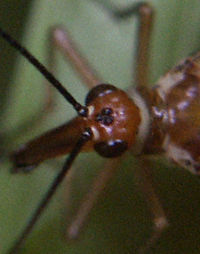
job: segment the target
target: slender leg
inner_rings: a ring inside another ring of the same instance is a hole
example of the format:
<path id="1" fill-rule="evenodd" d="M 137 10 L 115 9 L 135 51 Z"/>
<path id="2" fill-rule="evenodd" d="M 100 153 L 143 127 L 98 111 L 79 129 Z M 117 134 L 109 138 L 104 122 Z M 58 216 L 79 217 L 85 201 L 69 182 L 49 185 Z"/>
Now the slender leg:
<path id="1" fill-rule="evenodd" d="M 153 8 L 146 2 L 136 3 L 129 6 L 123 9 L 120 9 L 116 7 L 105 2 L 103 3 L 98 0 L 94 0 L 98 3 L 110 13 L 112 14 L 112 16 L 118 20 L 124 20 L 128 18 L 133 15 L 138 16 L 139 20 L 138 33 L 137 52 L 137 56 L 136 67 L 134 67 L 134 71 L 136 68 L 136 76 L 134 79 L 135 83 L 136 81 L 136 85 L 139 89 L 143 89 L 148 88 L 148 82 L 149 56 L 149 48 L 152 30 L 152 27 L 154 15 Z"/>
<path id="2" fill-rule="evenodd" d="M 68 60 L 69 60 L 72 65 L 79 75 L 88 88 L 90 89 L 98 84 L 102 83 L 102 79 L 97 76 L 96 72 L 91 67 L 85 58 L 82 57 L 75 44 L 70 37 L 68 32 L 63 27 L 59 26 L 58 28 L 58 26 L 51 29 L 51 37 L 52 45 L 56 47 L 63 55 Z"/>
<path id="3" fill-rule="evenodd" d="M 139 36 L 138 45 L 138 49 L 136 73 L 136 80 L 138 89 L 146 88 L 148 84 L 148 53 L 151 31 L 153 16 L 153 12 L 151 7 L 146 3 L 141 3 L 130 7 L 124 10 L 119 10 L 115 9 L 105 6 L 107 10 L 113 14 L 115 18 L 120 18 L 120 19 L 128 17 L 132 15 L 139 15 L 140 24 L 138 32 Z M 67 238 L 72 239 L 77 238 L 79 234 L 81 229 L 86 221 L 89 214 L 97 199 L 100 194 L 104 189 L 108 181 L 111 179 L 115 172 L 119 163 L 119 159 L 109 161 L 105 166 L 105 169 L 97 176 L 92 186 L 91 190 L 86 196 L 79 207 L 78 211 L 73 220 L 69 226 L 67 230 Z M 52 38 L 53 44 L 57 46 L 60 51 L 69 59 L 83 80 L 89 88 L 93 87 L 100 82 L 96 75 L 94 75 L 94 71 L 92 71 L 85 59 L 82 58 L 78 52 L 74 43 L 69 37 L 69 35 L 62 27 L 57 27 L 52 30 Z M 68 180 L 68 198 L 70 191 L 70 184 Z"/>
<path id="4" fill-rule="evenodd" d="M 55 63 L 55 48 L 59 49 L 63 55 L 67 58 L 74 67 L 79 75 L 87 86 L 88 88 L 92 88 L 101 82 L 96 73 L 89 65 L 86 59 L 84 59 L 78 51 L 76 46 L 70 37 L 68 32 L 61 27 L 56 27 L 52 29 L 51 28 L 50 41 L 48 49 L 48 70 L 52 73 L 54 73 L 56 68 Z M 45 96 L 44 101 L 44 105 L 43 109 L 36 113 L 31 119 L 19 126 L 16 131 L 16 137 L 20 133 L 24 133 L 25 130 L 29 130 L 29 126 L 36 127 L 38 123 L 45 119 L 48 113 L 52 111 L 53 105 L 53 96 L 52 89 L 46 80 L 47 85 L 46 86 Z"/>
<path id="5" fill-rule="evenodd" d="M 150 161 L 146 158 L 143 157 L 139 158 L 139 167 L 137 171 L 136 169 L 136 173 L 138 178 L 138 184 L 140 189 L 144 195 L 145 198 L 148 206 L 151 212 L 153 220 L 153 231 L 150 236 L 139 251 L 139 254 L 149 253 L 148 252 L 155 244 L 160 237 L 163 232 L 168 226 L 168 222 L 161 204 L 158 197 L 155 192 L 154 188 L 153 187 L 151 170 L 150 165 Z"/>
<path id="6" fill-rule="evenodd" d="M 55 73 L 55 48 L 59 49 L 61 52 L 71 63 L 88 88 L 90 89 L 98 84 L 102 82 L 96 73 L 89 65 L 86 59 L 84 59 L 78 51 L 76 46 L 70 37 L 68 32 L 61 27 L 55 27 L 51 29 L 50 38 L 50 44 L 48 48 L 48 70 L 53 73 Z M 14 130 L 12 130 L 12 133 L 0 133 L 0 135 L 4 137 L 3 141 L 4 140 L 6 144 L 13 144 L 10 141 L 23 134 L 23 136 L 26 131 L 30 131 L 30 125 L 32 129 L 38 127 L 36 126 L 42 122 L 46 117 L 53 109 L 53 94 L 52 89 L 47 82 L 46 88 L 44 100 L 44 107 L 33 115 L 31 118 L 24 122 L 20 125 Z M 6 147 L 9 152 L 11 147 Z M 4 151 L 5 155 L 8 151 Z"/>
<path id="7" fill-rule="evenodd" d="M 102 82 L 98 75 L 96 73 L 91 67 L 85 58 L 81 55 L 66 29 L 60 26 L 55 27 L 51 28 L 50 35 L 50 45 L 48 55 L 49 56 L 50 70 L 55 73 L 55 49 L 58 49 L 65 58 L 69 61 L 85 84 L 89 89 L 93 88 L 93 87 Z M 86 220 L 88 215 L 94 204 L 97 198 L 97 197 L 104 188 L 106 183 L 111 177 L 114 172 L 114 166 L 110 165 L 110 161 L 106 167 L 106 169 L 111 167 L 110 171 L 106 170 L 102 171 L 95 181 L 93 185 L 93 189 L 86 197 L 82 202 L 78 211 L 74 218 L 75 219 L 69 218 L 72 222 L 67 230 L 67 237 L 71 239 L 77 237 L 81 228 Z M 68 209 L 70 208 L 71 198 L 71 187 L 73 179 L 73 173 L 68 176 L 67 180 L 66 200 Z"/>
<path id="8" fill-rule="evenodd" d="M 111 159 L 106 163 L 104 168 L 95 179 L 90 190 L 87 195 L 86 195 L 82 201 L 74 218 L 70 218 L 70 222 L 72 219 L 72 221 L 67 229 L 66 234 L 67 238 L 70 239 L 76 239 L 79 235 L 80 232 L 86 221 L 91 210 L 95 204 L 97 200 L 97 199 L 104 190 L 106 186 L 107 183 L 109 182 L 116 172 L 116 171 L 121 160 L 121 158 L 116 158 L 118 159 Z M 70 186 L 69 182 L 68 183 Z"/>

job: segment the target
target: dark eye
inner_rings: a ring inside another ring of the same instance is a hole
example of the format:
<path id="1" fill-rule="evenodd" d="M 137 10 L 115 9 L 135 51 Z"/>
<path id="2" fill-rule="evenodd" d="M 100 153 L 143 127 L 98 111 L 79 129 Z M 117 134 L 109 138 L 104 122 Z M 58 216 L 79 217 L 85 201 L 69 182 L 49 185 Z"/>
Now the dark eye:
<path id="1" fill-rule="evenodd" d="M 124 153 L 127 149 L 128 147 L 127 142 L 120 140 L 113 140 L 115 141 L 104 142 L 96 143 L 94 146 L 95 150 L 103 157 L 112 158 L 117 157 Z"/>
<path id="2" fill-rule="evenodd" d="M 94 88 L 90 90 L 86 98 L 85 103 L 87 107 L 96 97 L 103 96 L 106 94 L 108 94 L 112 92 L 117 90 L 118 89 L 114 86 L 109 84 L 100 84 L 94 87 Z"/>

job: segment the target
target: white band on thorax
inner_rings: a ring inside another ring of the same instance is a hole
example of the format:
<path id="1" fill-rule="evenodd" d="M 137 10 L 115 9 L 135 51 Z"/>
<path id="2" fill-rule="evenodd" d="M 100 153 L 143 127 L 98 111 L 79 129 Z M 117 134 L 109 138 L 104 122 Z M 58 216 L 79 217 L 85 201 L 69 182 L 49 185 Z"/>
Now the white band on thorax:
<path id="1" fill-rule="evenodd" d="M 127 91 L 129 95 L 139 109 L 141 120 L 140 124 L 138 128 L 138 133 L 137 133 L 135 142 L 131 150 L 133 153 L 133 154 L 137 155 L 141 153 L 142 150 L 146 139 L 150 129 L 150 113 L 147 105 L 144 99 L 140 94 L 135 88 L 129 88 Z"/>

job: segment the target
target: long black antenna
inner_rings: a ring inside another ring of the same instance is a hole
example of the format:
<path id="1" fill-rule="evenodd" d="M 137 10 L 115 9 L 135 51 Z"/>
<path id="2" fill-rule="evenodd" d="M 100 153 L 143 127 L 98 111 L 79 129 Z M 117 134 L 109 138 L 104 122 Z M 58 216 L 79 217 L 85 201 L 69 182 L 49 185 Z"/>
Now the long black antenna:
<path id="1" fill-rule="evenodd" d="M 23 244 L 26 239 L 31 232 L 34 226 L 40 217 L 42 213 L 49 203 L 49 202 L 55 193 L 58 187 L 62 182 L 70 168 L 73 162 L 76 158 L 84 144 L 89 140 L 92 138 L 92 133 L 90 128 L 87 128 L 81 135 L 78 141 L 71 152 L 64 165 L 62 169 L 54 180 L 53 182 L 50 186 L 46 194 L 42 200 L 41 201 L 36 210 L 32 216 L 29 222 L 20 236 L 13 246 L 9 251 L 8 254 L 14 254 L 18 253 L 18 251 Z"/>
<path id="2" fill-rule="evenodd" d="M 23 47 L 13 38 L 10 35 L 0 28 L 0 36 L 5 39 L 8 43 L 20 53 L 32 64 L 38 69 L 40 73 L 42 73 L 45 78 L 59 91 L 70 104 L 74 107 L 78 114 L 82 116 L 86 116 L 87 114 L 87 107 L 83 106 L 74 99 L 74 98 L 60 82 L 55 78 L 53 74 L 48 71 L 46 67 L 35 58 L 27 49 Z"/>

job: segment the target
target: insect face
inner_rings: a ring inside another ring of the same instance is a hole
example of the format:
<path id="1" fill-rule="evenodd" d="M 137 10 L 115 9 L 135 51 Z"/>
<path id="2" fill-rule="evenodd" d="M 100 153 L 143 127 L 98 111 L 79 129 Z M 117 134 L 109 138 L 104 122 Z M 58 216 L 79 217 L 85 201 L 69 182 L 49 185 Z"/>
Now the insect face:
<path id="1" fill-rule="evenodd" d="M 128 96 L 126 93 L 119 89 L 118 89 L 111 85 L 105 84 L 96 87 L 91 91 L 89 93 L 86 99 L 86 104 L 89 108 L 90 113 L 88 118 L 89 122 L 94 135 L 94 148 L 101 156 L 106 157 L 117 157 L 124 153 L 125 151 L 133 145 L 138 127 L 140 123 L 140 113 L 138 108 Z"/>

